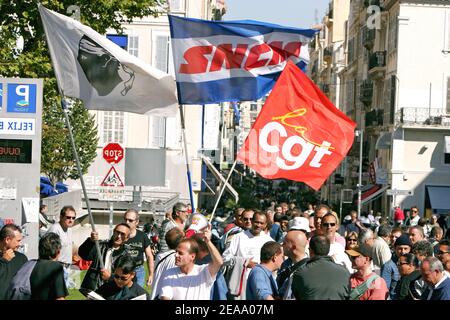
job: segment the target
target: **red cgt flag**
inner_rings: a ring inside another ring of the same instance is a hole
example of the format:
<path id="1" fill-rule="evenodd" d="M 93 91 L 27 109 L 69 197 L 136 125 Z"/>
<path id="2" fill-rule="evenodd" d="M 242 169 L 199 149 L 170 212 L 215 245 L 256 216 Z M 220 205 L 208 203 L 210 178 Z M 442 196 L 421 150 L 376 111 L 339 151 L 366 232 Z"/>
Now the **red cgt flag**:
<path id="1" fill-rule="evenodd" d="M 256 171 L 262 176 L 269 179 L 283 178 L 303 182 L 318 190 L 347 154 L 354 140 L 354 131 L 356 124 L 334 106 L 313 82 L 292 62 L 288 62 L 268 98 L 238 155 L 238 159 Z"/>

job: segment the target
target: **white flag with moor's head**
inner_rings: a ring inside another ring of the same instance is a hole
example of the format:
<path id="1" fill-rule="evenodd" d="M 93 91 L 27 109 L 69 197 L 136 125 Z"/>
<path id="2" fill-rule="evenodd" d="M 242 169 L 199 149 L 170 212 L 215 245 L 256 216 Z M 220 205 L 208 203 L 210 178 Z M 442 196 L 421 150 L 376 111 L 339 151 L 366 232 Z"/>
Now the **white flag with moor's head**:
<path id="1" fill-rule="evenodd" d="M 86 108 L 95 110 L 122 111 L 144 114 L 144 113 L 162 116 L 172 116 L 176 115 L 177 101 L 175 81 L 173 77 L 143 62 L 92 29 L 71 18 L 48 9 L 39 4 L 39 10 L 44 27 L 56 77 L 61 90 L 65 96 L 82 99 Z"/>

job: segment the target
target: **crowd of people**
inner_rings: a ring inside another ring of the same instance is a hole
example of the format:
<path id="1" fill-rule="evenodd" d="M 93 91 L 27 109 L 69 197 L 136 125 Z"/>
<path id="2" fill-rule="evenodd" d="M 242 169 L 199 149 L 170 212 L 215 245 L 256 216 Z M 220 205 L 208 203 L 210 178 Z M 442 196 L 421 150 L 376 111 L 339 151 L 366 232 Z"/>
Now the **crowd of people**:
<path id="1" fill-rule="evenodd" d="M 139 229 L 140 220 L 138 211 L 130 209 L 123 214 L 123 222 L 116 225 L 110 239 L 102 240 L 94 229 L 78 249 L 78 257 L 90 263 L 79 290 L 88 298 L 95 294 L 107 300 L 129 300 L 144 296 L 148 300 L 336 300 L 450 300 L 450 243 L 447 217 L 433 215 L 429 221 L 422 217 L 415 206 L 407 214 L 397 207 L 392 220 L 370 212 L 359 217 L 356 211 L 352 211 L 342 219 L 326 204 L 310 205 L 304 211 L 292 204 L 274 204 L 265 210 L 237 208 L 229 217 L 214 219 L 214 224 L 205 223 L 201 229 L 192 228 L 194 216 L 206 220 L 200 213 L 190 214 L 189 206 L 181 202 L 176 204 L 158 228 L 160 242 L 156 251 L 147 234 Z M 18 251 L 22 240 L 22 232 L 19 226 L 7 224 L 2 227 L 0 233 L 0 300 L 19 299 L 48 300 L 65 299 L 68 295 L 68 276 L 72 262 L 72 229 L 76 216 L 75 208 L 66 205 L 60 212 L 59 222 L 50 223 L 47 219 L 40 219 L 46 230 L 41 235 L 39 243 L 39 258 L 28 261 L 27 257 Z"/>

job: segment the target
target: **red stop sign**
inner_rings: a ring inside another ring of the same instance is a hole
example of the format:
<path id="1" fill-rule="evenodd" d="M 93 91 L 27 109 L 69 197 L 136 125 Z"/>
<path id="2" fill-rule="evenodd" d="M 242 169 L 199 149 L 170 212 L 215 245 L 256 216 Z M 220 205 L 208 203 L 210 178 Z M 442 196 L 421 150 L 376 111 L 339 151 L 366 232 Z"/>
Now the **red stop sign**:
<path id="1" fill-rule="evenodd" d="M 124 155 L 124 151 L 120 144 L 116 143 L 110 143 L 104 147 L 103 150 L 103 158 L 109 163 L 118 163 L 123 159 Z"/>

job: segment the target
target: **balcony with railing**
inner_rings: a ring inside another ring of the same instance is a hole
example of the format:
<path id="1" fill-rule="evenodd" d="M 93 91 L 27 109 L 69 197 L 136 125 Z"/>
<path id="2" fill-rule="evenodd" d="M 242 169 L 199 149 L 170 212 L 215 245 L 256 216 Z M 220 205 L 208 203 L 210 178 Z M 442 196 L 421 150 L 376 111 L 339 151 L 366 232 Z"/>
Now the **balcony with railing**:
<path id="1" fill-rule="evenodd" d="M 366 127 L 370 127 L 383 126 L 383 120 L 384 110 L 380 109 L 375 109 L 373 110 L 365 113 L 365 125 Z"/>
<path id="2" fill-rule="evenodd" d="M 450 114 L 445 112 L 445 110 L 438 108 L 423 108 L 406 107 L 400 108 L 396 115 L 396 122 L 405 125 L 419 127 L 439 127 L 443 126 L 446 127 L 450 127 Z"/>
<path id="3" fill-rule="evenodd" d="M 360 87 L 360 91 L 359 98 L 362 103 L 366 106 L 368 106 L 370 105 L 372 101 L 373 91 L 373 84 L 371 80 L 365 80 L 361 83 Z"/>
<path id="4" fill-rule="evenodd" d="M 370 79 L 374 80 L 383 79 L 385 74 L 386 68 L 386 51 L 377 51 L 372 53 L 371 53 L 369 57 L 369 66 L 368 71 Z"/>

